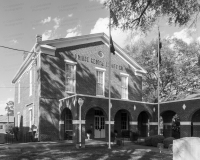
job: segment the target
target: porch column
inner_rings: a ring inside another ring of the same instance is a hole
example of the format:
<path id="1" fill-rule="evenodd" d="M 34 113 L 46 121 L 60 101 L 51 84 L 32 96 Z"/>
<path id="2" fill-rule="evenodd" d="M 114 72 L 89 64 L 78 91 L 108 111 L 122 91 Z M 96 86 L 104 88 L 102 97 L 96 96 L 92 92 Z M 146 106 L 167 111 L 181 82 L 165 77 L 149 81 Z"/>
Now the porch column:
<path id="1" fill-rule="evenodd" d="M 73 131 L 76 131 L 73 133 L 75 133 L 73 137 L 73 141 L 75 145 L 76 143 L 76 148 L 81 148 L 79 147 L 84 148 L 85 148 L 85 120 L 80 120 L 82 121 L 78 120 L 74 120 L 72 121 L 73 127 Z M 81 123 L 81 127 L 80 129 L 80 125 Z M 81 133 L 80 131 L 81 128 Z M 80 138 L 81 136 L 81 140 Z"/>
<path id="2" fill-rule="evenodd" d="M 109 127 L 109 121 L 105 121 L 106 127 L 106 140 L 108 143 L 109 133 L 108 129 Z M 110 121 L 111 127 L 111 133 L 115 133 L 114 132 L 114 121 Z M 111 135 L 111 143 L 112 141 L 112 134 Z"/>
<path id="3" fill-rule="evenodd" d="M 181 121 L 180 124 L 180 138 L 185 137 L 191 137 L 191 121 Z"/>

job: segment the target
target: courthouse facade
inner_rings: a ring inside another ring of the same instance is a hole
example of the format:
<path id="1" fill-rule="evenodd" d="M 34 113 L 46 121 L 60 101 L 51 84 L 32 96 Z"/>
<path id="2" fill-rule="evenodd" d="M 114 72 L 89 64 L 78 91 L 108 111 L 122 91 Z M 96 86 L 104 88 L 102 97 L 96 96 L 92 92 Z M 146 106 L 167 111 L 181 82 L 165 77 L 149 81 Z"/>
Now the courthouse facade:
<path id="1" fill-rule="evenodd" d="M 32 131 L 34 135 L 39 141 L 72 139 L 75 144 L 82 143 L 84 145 L 86 134 L 90 130 L 92 139 L 108 139 L 108 75 L 109 65 L 108 61 L 109 53 L 109 37 L 103 33 L 99 33 L 74 37 L 42 41 L 42 38 L 39 34 L 36 39 L 36 43 L 30 52 L 24 55 L 25 57 L 23 63 L 12 81 L 15 85 L 15 125 L 20 127 L 22 134 Z M 111 54 L 111 102 L 112 106 L 111 111 L 111 130 L 119 135 L 124 131 L 138 132 L 142 138 L 150 135 L 154 135 L 158 133 L 157 104 L 142 102 L 142 75 L 147 72 L 139 65 L 123 50 L 114 42 L 115 50 L 115 55 Z M 164 118 L 164 124 L 170 126 L 168 117 L 172 118 L 176 112 L 172 107 L 172 112 L 168 113 L 170 107 L 165 104 L 161 105 L 161 111 Z M 171 133 L 167 131 L 170 127 L 164 127 L 166 136 L 170 136 Z M 182 108 L 182 102 L 179 107 Z M 182 123 L 185 127 L 186 123 Z M 166 111 L 168 114 L 164 114 Z"/>

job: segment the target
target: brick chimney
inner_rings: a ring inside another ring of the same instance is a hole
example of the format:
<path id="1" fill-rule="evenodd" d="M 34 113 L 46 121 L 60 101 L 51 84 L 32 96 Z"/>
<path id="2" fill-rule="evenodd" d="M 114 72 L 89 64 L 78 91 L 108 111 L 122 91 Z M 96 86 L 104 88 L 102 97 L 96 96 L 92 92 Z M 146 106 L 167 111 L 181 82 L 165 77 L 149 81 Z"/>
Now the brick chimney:
<path id="1" fill-rule="evenodd" d="M 42 35 L 38 34 L 36 36 L 36 43 L 40 43 L 38 42 L 42 41 Z"/>

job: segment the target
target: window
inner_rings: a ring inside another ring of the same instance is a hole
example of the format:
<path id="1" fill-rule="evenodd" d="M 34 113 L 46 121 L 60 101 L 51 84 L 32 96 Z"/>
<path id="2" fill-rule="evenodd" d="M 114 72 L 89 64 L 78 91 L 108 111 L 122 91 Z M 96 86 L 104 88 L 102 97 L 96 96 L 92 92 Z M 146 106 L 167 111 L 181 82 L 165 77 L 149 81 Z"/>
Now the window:
<path id="1" fill-rule="evenodd" d="M 105 79 L 104 81 L 105 77 L 105 69 L 100 69 L 96 67 L 97 70 L 96 74 L 97 73 L 96 89 L 96 95 L 104 96 L 104 89 L 105 91 L 104 85 L 105 81 L 104 83 Z"/>
<path id="2" fill-rule="evenodd" d="M 65 118 L 65 131 L 72 131 L 73 130 L 72 117 L 71 111 L 68 109 L 66 109 Z"/>
<path id="3" fill-rule="evenodd" d="M 121 115 L 121 129 L 124 130 L 128 130 L 128 116 L 126 112 L 122 112 Z"/>
<path id="4" fill-rule="evenodd" d="M 29 91 L 29 96 L 33 95 L 32 94 L 32 69 L 30 69 L 30 75 L 29 88 L 30 88 Z"/>
<path id="5" fill-rule="evenodd" d="M 20 127 L 20 113 L 18 113 L 17 116 L 17 126 Z"/>
<path id="6" fill-rule="evenodd" d="M 0 125 L 0 129 L 3 129 L 3 125 Z"/>
<path id="7" fill-rule="evenodd" d="M 65 68 L 65 75 L 66 73 L 65 81 L 66 91 L 71 92 L 75 93 L 73 92 L 75 92 L 76 76 L 75 73 L 76 75 L 76 66 L 77 65 L 73 64 L 66 63 Z"/>
<path id="8" fill-rule="evenodd" d="M 121 97 L 123 99 L 128 99 L 128 75 L 122 74 L 121 79 L 121 92 L 122 90 Z"/>
<path id="9" fill-rule="evenodd" d="M 33 117 L 32 112 L 32 108 L 29 108 L 29 126 L 31 129 L 32 125 L 32 121 Z"/>
<path id="10" fill-rule="evenodd" d="M 20 103 L 20 82 L 18 82 L 18 103 Z"/>

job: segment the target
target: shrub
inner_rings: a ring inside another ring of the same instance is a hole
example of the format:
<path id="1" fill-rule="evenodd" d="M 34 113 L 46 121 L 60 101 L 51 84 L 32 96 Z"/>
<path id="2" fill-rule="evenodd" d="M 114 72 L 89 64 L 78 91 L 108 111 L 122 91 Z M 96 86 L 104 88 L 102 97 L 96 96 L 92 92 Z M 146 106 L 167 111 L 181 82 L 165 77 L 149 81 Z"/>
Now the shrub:
<path id="1" fill-rule="evenodd" d="M 133 141 L 137 141 L 139 136 L 138 132 L 132 132 L 132 133 L 131 137 L 132 135 L 131 140 Z"/>
<path id="2" fill-rule="evenodd" d="M 151 140 L 152 138 L 152 136 L 148 137 L 146 137 L 145 140 L 145 145 L 148 146 L 152 146 Z"/>
<path id="3" fill-rule="evenodd" d="M 165 136 L 159 135 L 153 135 L 155 136 L 146 137 L 145 140 L 145 145 L 150 146 L 158 147 L 157 146 L 158 143 L 163 143 L 164 137 Z"/>
<path id="4" fill-rule="evenodd" d="M 164 147 L 167 148 L 168 148 L 170 144 L 173 144 L 173 140 L 176 138 L 172 137 L 167 137 L 169 138 L 165 138 L 163 141 Z"/>
<path id="5" fill-rule="evenodd" d="M 163 140 L 166 138 L 162 135 L 154 135 L 156 136 L 152 136 L 151 142 L 152 146 L 157 147 L 158 143 L 163 143 Z"/>

